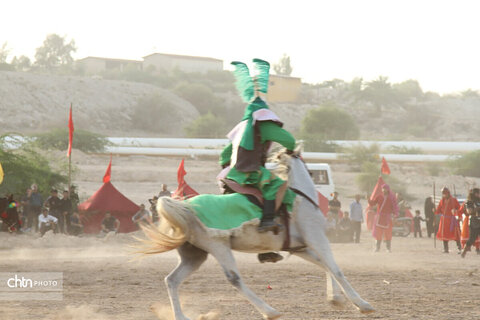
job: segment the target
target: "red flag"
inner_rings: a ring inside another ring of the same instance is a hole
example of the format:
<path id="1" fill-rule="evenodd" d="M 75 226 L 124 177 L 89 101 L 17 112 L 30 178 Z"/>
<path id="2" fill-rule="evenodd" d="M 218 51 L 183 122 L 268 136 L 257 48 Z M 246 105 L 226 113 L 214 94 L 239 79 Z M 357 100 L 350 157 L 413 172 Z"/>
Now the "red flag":
<path id="1" fill-rule="evenodd" d="M 183 158 L 178 168 L 177 173 L 177 181 L 179 186 L 183 184 L 184 180 L 184 176 L 187 174 L 184 168 L 184 160 Z"/>
<path id="2" fill-rule="evenodd" d="M 111 171 L 112 159 L 112 155 L 111 155 L 109 164 L 107 168 L 106 172 L 103 178 L 103 182 L 106 183 L 110 181 L 111 177 Z"/>
<path id="3" fill-rule="evenodd" d="M 381 173 L 388 175 L 392 172 L 390 170 L 388 164 L 385 158 L 383 156 L 382 159 Z"/>
<path id="4" fill-rule="evenodd" d="M 67 154 L 67 157 L 70 157 L 72 149 L 73 137 L 74 129 L 72 113 L 72 103 L 70 106 L 69 120 L 68 124 L 69 132 L 69 142 Z"/>
<path id="5" fill-rule="evenodd" d="M 187 173 L 184 168 L 184 159 L 182 159 L 177 171 L 177 175 L 178 187 L 173 193 L 172 197 L 177 199 L 181 199 L 182 200 L 191 198 L 199 194 L 185 182 L 184 177 Z"/>

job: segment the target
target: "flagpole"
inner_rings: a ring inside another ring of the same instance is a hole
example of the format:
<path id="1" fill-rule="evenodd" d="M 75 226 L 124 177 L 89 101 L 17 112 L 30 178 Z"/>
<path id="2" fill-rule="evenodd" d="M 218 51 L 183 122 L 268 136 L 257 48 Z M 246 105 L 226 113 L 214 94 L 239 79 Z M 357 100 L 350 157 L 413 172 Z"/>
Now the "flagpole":
<path id="1" fill-rule="evenodd" d="M 436 216 L 434 213 L 433 220 L 434 218 L 433 224 L 434 222 L 434 231 L 433 235 L 434 241 L 434 249 L 436 249 L 436 236 L 438 231 L 437 228 Z M 434 211 L 436 211 L 436 198 L 435 193 L 436 189 L 435 185 L 435 181 L 433 181 L 433 195 Z"/>
<path id="2" fill-rule="evenodd" d="M 69 198 L 71 194 L 71 157 L 72 159 L 71 152 L 72 154 L 71 150 L 73 142 L 73 132 L 72 109 L 73 104 L 71 102 L 70 106 L 69 125 L 69 141 L 70 147 L 69 145 L 68 162 L 68 188 Z M 72 124 L 71 122 L 72 120 Z"/>

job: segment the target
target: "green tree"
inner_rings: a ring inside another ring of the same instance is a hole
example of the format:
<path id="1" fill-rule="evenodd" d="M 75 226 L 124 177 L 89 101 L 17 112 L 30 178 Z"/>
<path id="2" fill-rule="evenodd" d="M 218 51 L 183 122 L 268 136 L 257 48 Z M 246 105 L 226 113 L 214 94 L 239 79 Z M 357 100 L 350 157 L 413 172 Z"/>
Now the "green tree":
<path id="1" fill-rule="evenodd" d="M 288 55 L 284 54 L 281 58 L 278 63 L 273 65 L 273 68 L 276 74 L 279 75 L 290 76 L 293 70 L 292 66 L 291 68 L 290 58 Z"/>
<path id="2" fill-rule="evenodd" d="M 62 37 L 56 34 L 49 34 L 44 41 L 42 46 L 36 49 L 35 60 L 35 65 L 40 68 L 50 71 L 63 67 L 69 68 L 73 65 L 73 60 L 72 53 L 76 52 L 77 49 L 75 45 L 75 41 L 73 39 L 67 42 L 66 37 Z"/>
<path id="3" fill-rule="evenodd" d="M 13 69 L 15 68 L 11 65 L 7 63 L 7 59 L 10 52 L 10 48 L 9 50 L 7 46 L 8 45 L 6 41 L 0 48 L 0 70 L 11 71 L 15 70 Z"/>
<path id="4" fill-rule="evenodd" d="M 23 56 L 17 57 L 16 56 L 12 59 L 11 64 L 16 70 L 21 71 L 26 71 L 30 70 L 32 64 L 30 58 L 27 57 L 27 56 L 21 55 Z"/>
<path id="5" fill-rule="evenodd" d="M 480 177 L 480 150 L 476 150 L 463 155 L 459 158 L 451 161 L 450 165 L 454 174 L 465 176 L 476 177 Z"/>
<path id="6" fill-rule="evenodd" d="M 480 96 L 479 92 L 475 90 L 473 90 L 469 88 L 469 89 L 466 90 L 461 92 L 462 99 L 475 98 L 479 98 Z"/>
<path id="7" fill-rule="evenodd" d="M 323 140 L 331 140 L 335 139 L 344 140 L 354 140 L 358 139 L 360 133 L 357 125 L 353 117 L 348 113 L 333 106 L 323 106 L 308 111 L 306 116 L 303 118 L 301 128 L 301 135 L 314 135 Z"/>
<path id="8" fill-rule="evenodd" d="M 8 56 L 10 52 L 10 49 L 7 48 L 8 44 L 6 41 L 0 48 L 0 63 L 6 63 L 7 61 Z"/>
<path id="9" fill-rule="evenodd" d="M 216 116 L 211 113 L 206 114 L 202 115 L 196 119 L 185 128 L 186 133 L 188 137 L 197 138 L 218 138 L 224 136 L 226 131 L 224 119 Z"/>
<path id="10" fill-rule="evenodd" d="M 403 102 L 407 102 L 411 99 L 414 98 L 418 100 L 422 99 L 424 95 L 423 91 L 420 85 L 417 80 L 410 79 L 402 82 L 398 83 L 392 85 L 392 89 L 394 93 L 399 100 Z"/>
<path id="11" fill-rule="evenodd" d="M 44 150 L 67 150 L 69 142 L 68 135 L 68 128 L 57 128 L 44 133 L 36 134 L 32 142 L 35 147 Z M 86 152 L 103 152 L 106 146 L 110 144 L 108 140 L 104 136 L 84 130 L 76 129 L 74 133 L 73 148 Z"/>
<path id="12" fill-rule="evenodd" d="M 380 76 L 375 80 L 366 83 L 365 89 L 362 91 L 362 95 L 363 99 L 372 103 L 375 107 L 377 114 L 380 115 L 383 107 L 385 107 L 396 103 L 396 96 L 394 91 L 390 82 L 388 82 L 388 77 Z"/>
<path id="13" fill-rule="evenodd" d="M 17 143 L 20 147 L 14 150 L 7 148 L 6 135 L 0 137 L 0 159 L 5 175 L 3 183 L 0 186 L 0 194 L 13 193 L 18 197 L 25 192 L 25 188 L 36 182 L 40 191 L 47 192 L 53 187 L 58 187 L 63 184 L 67 183 L 67 177 L 63 174 L 51 168 L 49 160 L 30 146 L 32 145 Z"/>

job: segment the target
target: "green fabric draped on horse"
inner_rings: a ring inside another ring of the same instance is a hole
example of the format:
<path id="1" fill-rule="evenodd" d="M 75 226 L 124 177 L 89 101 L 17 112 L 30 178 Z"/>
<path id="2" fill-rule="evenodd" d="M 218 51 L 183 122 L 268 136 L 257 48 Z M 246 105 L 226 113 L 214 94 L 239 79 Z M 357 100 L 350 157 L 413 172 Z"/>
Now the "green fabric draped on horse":
<path id="1" fill-rule="evenodd" d="M 263 301 L 244 284 L 236 265 L 232 250 L 254 253 L 261 253 L 282 250 L 286 229 L 275 236 L 273 232 L 261 233 L 257 232 L 258 217 L 249 222 L 241 224 L 231 229 L 223 229 L 213 233 L 214 229 L 201 222 L 194 204 L 169 198 L 160 198 L 157 207 L 162 222 L 157 226 L 151 225 L 143 228 L 147 238 L 143 243 L 144 248 L 140 252 L 146 254 L 155 254 L 177 249 L 179 256 L 179 264 L 165 279 L 172 307 L 174 312 L 175 320 L 189 320 L 182 312 L 178 294 L 178 287 L 190 274 L 197 270 L 210 254 L 218 261 L 230 283 L 255 306 L 265 319 L 277 319 L 282 315 Z M 325 232 L 325 219 L 318 206 L 317 192 L 305 164 L 297 154 L 281 153 L 278 157 L 279 167 L 288 173 L 288 186 L 298 192 L 291 217 L 291 247 L 304 247 L 299 251 L 292 251 L 291 253 L 319 266 L 326 271 L 327 281 L 327 299 L 335 304 L 343 304 L 345 300 L 344 295 L 362 312 L 366 313 L 375 311 L 373 307 L 359 296 L 347 280 L 335 262 Z M 218 195 L 216 201 L 229 201 L 231 195 Z M 227 215 L 228 206 L 218 206 Z"/>

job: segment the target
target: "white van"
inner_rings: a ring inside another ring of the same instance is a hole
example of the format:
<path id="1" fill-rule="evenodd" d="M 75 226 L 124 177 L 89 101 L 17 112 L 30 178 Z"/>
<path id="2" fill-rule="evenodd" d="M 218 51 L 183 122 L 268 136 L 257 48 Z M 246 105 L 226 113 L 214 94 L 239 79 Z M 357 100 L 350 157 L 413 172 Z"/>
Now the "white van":
<path id="1" fill-rule="evenodd" d="M 333 179 L 330 166 L 326 163 L 306 163 L 308 169 L 311 173 L 316 189 L 324 196 L 329 200 L 333 199 L 333 193 L 335 190 Z M 266 163 L 266 168 L 270 170 L 275 168 L 275 163 Z"/>

